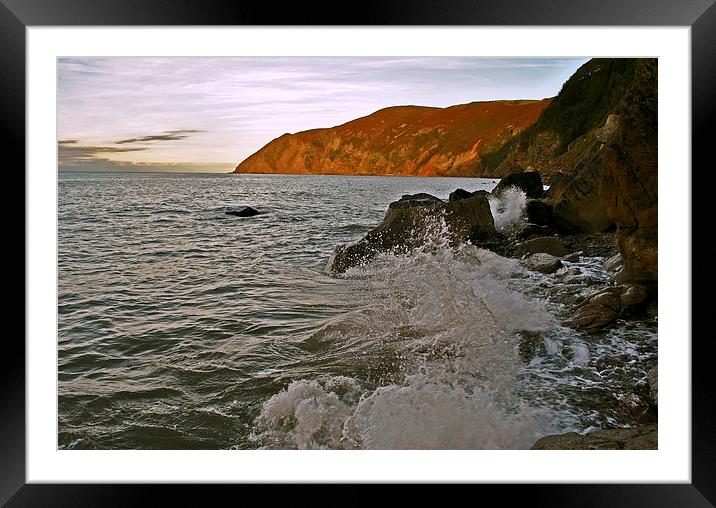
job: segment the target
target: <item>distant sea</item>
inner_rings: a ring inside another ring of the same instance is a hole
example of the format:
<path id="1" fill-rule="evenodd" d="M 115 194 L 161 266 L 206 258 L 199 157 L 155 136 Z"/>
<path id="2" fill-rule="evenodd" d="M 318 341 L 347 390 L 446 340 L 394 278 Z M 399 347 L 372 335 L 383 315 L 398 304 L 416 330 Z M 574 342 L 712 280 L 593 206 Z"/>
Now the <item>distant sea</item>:
<path id="1" fill-rule="evenodd" d="M 327 271 L 328 260 L 337 244 L 355 241 L 381 221 L 390 202 L 408 193 L 427 192 L 444 199 L 456 188 L 491 190 L 498 181 L 489 179 L 202 174 L 60 173 L 58 187 L 58 447 L 62 449 L 433 448 L 466 449 L 527 448 L 544 434 L 633 424 L 619 404 L 656 362 L 656 324 L 626 321 L 600 334 L 586 336 L 559 325 L 569 303 L 595 281 L 606 281 L 601 258 L 583 258 L 577 263 L 565 263 L 566 276 L 547 276 L 523 270 L 518 262 L 472 246 L 451 250 L 438 234 L 433 245 L 409 256 L 384 255 L 337 278 Z M 498 223 L 519 220 L 521 202 L 492 203 Z M 262 215 L 249 218 L 227 216 L 224 211 L 254 206 Z"/>

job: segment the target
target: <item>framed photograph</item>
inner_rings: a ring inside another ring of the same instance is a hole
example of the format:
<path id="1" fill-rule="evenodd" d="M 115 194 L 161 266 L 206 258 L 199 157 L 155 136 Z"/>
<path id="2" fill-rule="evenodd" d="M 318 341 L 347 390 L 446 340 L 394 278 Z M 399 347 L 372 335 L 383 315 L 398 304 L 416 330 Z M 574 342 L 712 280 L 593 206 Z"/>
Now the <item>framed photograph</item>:
<path id="1" fill-rule="evenodd" d="M 633 506 L 714 505 L 713 414 L 705 333 L 693 334 L 692 288 L 704 287 L 711 277 L 691 279 L 692 260 L 707 250 L 692 248 L 692 208 L 707 185 L 692 186 L 692 166 L 706 165 L 706 127 L 714 112 L 716 10 L 712 0 L 650 3 L 632 1 L 595 5 L 579 0 L 563 5 L 521 2 L 392 3 L 379 9 L 359 8 L 348 21 L 319 8 L 280 11 L 256 4 L 219 2 L 200 8 L 190 2 L 3 1 L 0 11 L 6 74 L 2 108 L 6 136 L 24 168 L 26 194 L 25 343 L 14 342 L 3 377 L 2 502 L 11 505 L 99 504 L 141 496 L 148 486 L 82 486 L 88 483 L 513 483 L 560 506 L 622 504 Z"/>

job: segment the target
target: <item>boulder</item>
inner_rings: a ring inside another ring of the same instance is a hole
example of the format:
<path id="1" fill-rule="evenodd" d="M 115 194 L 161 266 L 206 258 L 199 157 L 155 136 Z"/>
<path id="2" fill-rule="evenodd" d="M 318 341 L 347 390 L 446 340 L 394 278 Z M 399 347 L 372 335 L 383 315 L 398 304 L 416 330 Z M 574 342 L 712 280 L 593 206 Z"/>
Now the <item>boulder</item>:
<path id="1" fill-rule="evenodd" d="M 577 251 L 566 255 L 562 257 L 562 260 L 568 262 L 574 263 L 579 262 L 580 258 L 583 254 L 583 252 L 581 251 Z"/>
<path id="2" fill-rule="evenodd" d="M 558 172 L 552 179 L 552 181 L 549 187 L 544 194 L 544 198 L 552 203 L 554 203 L 561 195 L 564 190 L 568 184 L 572 180 L 572 176 L 564 173 Z"/>
<path id="3" fill-rule="evenodd" d="M 527 240 L 516 245 L 515 250 L 515 256 L 520 257 L 537 253 L 545 253 L 557 257 L 565 256 L 569 252 L 565 245 L 557 237 L 539 237 L 533 239 Z"/>
<path id="4" fill-rule="evenodd" d="M 441 199 L 426 193 L 418 193 L 411 195 L 404 195 L 397 201 L 390 203 L 388 212 L 389 214 L 390 210 L 407 208 L 424 206 L 433 204 L 444 203 Z"/>
<path id="5" fill-rule="evenodd" d="M 535 253 L 523 260 L 522 264 L 530 270 L 548 274 L 553 273 L 562 266 L 562 262 L 557 258 L 549 254 L 543 253 Z"/>
<path id="6" fill-rule="evenodd" d="M 607 287 L 589 295 L 578 305 L 570 318 L 566 322 L 567 326 L 586 331 L 594 331 L 604 327 L 614 322 L 621 313 L 620 288 L 616 287 Z"/>
<path id="7" fill-rule="evenodd" d="M 561 231 L 569 233 L 599 233 L 609 230 L 613 225 L 606 208 L 600 198 L 601 180 L 601 166 L 597 161 L 583 167 L 566 185 L 559 196 L 555 201 L 553 209 L 554 222 Z"/>
<path id="8" fill-rule="evenodd" d="M 535 450 L 648 450 L 658 449 L 658 432 L 656 423 L 629 428 L 619 428 L 599 430 L 583 435 L 572 432 L 558 435 L 546 436 L 538 440 L 530 449 Z"/>
<path id="9" fill-rule="evenodd" d="M 261 213 L 255 209 L 251 207 L 247 206 L 240 210 L 236 210 L 226 211 L 225 214 L 228 215 L 242 217 L 250 217 L 255 216 Z"/>
<path id="10" fill-rule="evenodd" d="M 623 266 L 623 261 L 621 255 L 618 253 L 604 261 L 603 267 L 608 274 L 613 275 L 619 272 Z"/>
<path id="11" fill-rule="evenodd" d="M 480 190 L 472 192 L 464 190 L 465 189 L 458 188 L 449 195 L 448 201 L 452 202 L 453 201 L 457 201 L 463 199 L 467 199 L 473 196 L 478 195 L 482 195 L 486 196 L 490 193 L 486 192 L 488 191 Z"/>
<path id="12" fill-rule="evenodd" d="M 492 194 L 498 197 L 508 188 L 515 187 L 523 191 L 528 198 L 541 198 L 544 193 L 542 180 L 538 172 L 534 171 L 512 173 L 501 180 L 493 190 Z"/>
<path id="13" fill-rule="evenodd" d="M 548 200 L 542 199 L 531 199 L 526 202 L 525 210 L 526 212 L 528 222 L 534 224 L 542 226 L 551 226 L 553 223 L 553 206 Z"/>
<path id="14" fill-rule="evenodd" d="M 406 253 L 413 249 L 425 246 L 433 242 L 439 243 L 445 239 L 453 246 L 470 241 L 474 242 L 495 237 L 496 232 L 488 201 L 485 195 L 479 194 L 469 198 L 445 203 L 433 196 L 418 194 L 420 195 L 405 196 L 398 201 L 390 204 L 384 220 L 380 225 L 370 231 L 360 240 L 355 243 L 337 246 L 329 262 L 330 271 L 341 273 L 353 266 L 365 263 L 380 252 Z"/>
<path id="15" fill-rule="evenodd" d="M 630 314 L 638 312 L 642 310 L 644 306 L 648 301 L 649 297 L 649 293 L 646 287 L 638 284 L 628 284 L 619 287 L 621 290 L 619 295 L 622 314 Z"/>

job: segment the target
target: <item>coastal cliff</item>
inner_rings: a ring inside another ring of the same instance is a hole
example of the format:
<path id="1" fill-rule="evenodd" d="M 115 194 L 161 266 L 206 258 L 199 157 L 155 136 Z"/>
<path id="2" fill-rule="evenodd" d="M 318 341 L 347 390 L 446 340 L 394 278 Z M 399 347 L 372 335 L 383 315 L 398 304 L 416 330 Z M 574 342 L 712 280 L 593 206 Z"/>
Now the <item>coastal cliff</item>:
<path id="1" fill-rule="evenodd" d="M 369 115 L 332 128 L 308 130 L 294 134 L 285 134 L 273 140 L 238 165 L 233 173 L 347 174 L 372 175 L 457 176 L 482 176 L 481 154 L 496 150 L 536 122 L 542 112 L 550 103 L 551 99 L 537 100 L 523 100 L 476 102 L 444 108 L 402 106 L 386 108 Z"/>

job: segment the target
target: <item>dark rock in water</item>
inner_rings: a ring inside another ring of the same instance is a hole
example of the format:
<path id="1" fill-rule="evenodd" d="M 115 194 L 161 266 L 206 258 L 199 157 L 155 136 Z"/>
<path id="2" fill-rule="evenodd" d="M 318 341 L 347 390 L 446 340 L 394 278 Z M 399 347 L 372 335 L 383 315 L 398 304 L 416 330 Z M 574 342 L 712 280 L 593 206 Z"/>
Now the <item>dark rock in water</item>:
<path id="1" fill-rule="evenodd" d="M 553 203 L 559 198 L 564 190 L 568 184 L 572 180 L 572 176 L 559 172 L 553 177 L 550 187 L 545 191 L 544 196 L 545 199 Z"/>
<path id="2" fill-rule="evenodd" d="M 583 233 L 571 235 L 560 235 L 560 238 L 570 251 L 581 251 L 584 256 L 609 258 L 618 253 L 613 233 L 608 232 L 604 233 L 588 234 Z"/>
<path id="3" fill-rule="evenodd" d="M 617 402 L 617 406 L 620 412 L 634 422 L 645 423 L 655 423 L 657 420 L 657 414 L 656 407 L 651 401 L 648 391 L 648 386 L 635 386 L 635 391 L 620 394 L 616 396 Z"/>
<path id="4" fill-rule="evenodd" d="M 541 198 L 544 192 L 542 180 L 538 172 L 534 171 L 525 171 L 511 174 L 502 179 L 493 190 L 492 194 L 498 197 L 507 189 L 511 187 L 515 187 L 523 191 L 528 198 Z"/>
<path id="5" fill-rule="evenodd" d="M 521 262 L 527 269 L 547 274 L 556 272 L 562 265 L 561 260 L 549 254 L 543 253 L 535 253 Z"/>
<path id="6" fill-rule="evenodd" d="M 490 194 L 486 191 L 480 190 L 472 192 L 464 190 L 465 189 L 458 188 L 449 195 L 448 201 L 453 202 L 451 201 L 456 201 L 469 198 L 475 196 L 480 195 L 487 196 Z"/>
<path id="7" fill-rule="evenodd" d="M 544 199 L 533 199 L 527 201 L 525 209 L 528 222 L 534 224 L 544 226 L 551 226 L 553 223 L 553 208 L 552 203 Z"/>
<path id="8" fill-rule="evenodd" d="M 619 272 L 623 266 L 623 261 L 620 253 L 615 255 L 605 260 L 603 264 L 603 268 L 610 274 L 614 274 Z"/>
<path id="9" fill-rule="evenodd" d="M 405 196 L 400 200 L 391 204 L 382 223 L 367 233 L 364 238 L 355 243 L 338 246 L 335 250 L 329 263 L 329 268 L 334 272 L 341 273 L 351 267 L 367 262 L 379 252 L 391 251 L 401 253 L 424 246 L 432 241 L 439 243 L 444 235 L 451 246 L 470 241 L 493 238 L 497 234 L 487 198 L 483 195 L 477 195 L 466 199 L 445 203 L 433 196 L 420 194 L 419 195 Z"/>
<path id="10" fill-rule="evenodd" d="M 649 293 L 646 287 L 638 284 L 628 284 L 623 286 L 619 286 L 621 291 L 619 296 L 621 307 L 621 314 L 634 314 L 642 311 L 649 298 Z"/>
<path id="11" fill-rule="evenodd" d="M 449 195 L 448 201 L 452 202 L 453 201 L 457 201 L 462 199 L 466 199 L 470 197 L 472 197 L 472 192 L 470 192 L 460 188 L 458 188 Z"/>
<path id="12" fill-rule="evenodd" d="M 225 214 L 228 215 L 242 217 L 250 217 L 255 216 L 260 214 L 260 212 L 251 207 L 247 206 L 240 210 L 225 211 Z"/>
<path id="13" fill-rule="evenodd" d="M 612 323 L 620 316 L 641 313 L 649 302 L 651 295 L 646 287 L 638 284 L 625 284 L 627 285 L 610 286 L 599 290 L 584 297 L 577 305 L 573 314 L 566 322 L 568 326 L 587 331 L 595 331 Z"/>
<path id="14" fill-rule="evenodd" d="M 581 251 L 573 252 L 569 254 L 562 257 L 562 261 L 570 262 L 574 263 L 579 262 L 580 258 L 583 254 L 582 250 Z"/>
<path id="15" fill-rule="evenodd" d="M 566 255 L 569 251 L 564 244 L 557 237 L 538 237 L 517 244 L 515 248 L 515 254 L 517 257 L 521 257 L 527 254 L 544 253 L 559 257 Z"/>
<path id="16" fill-rule="evenodd" d="M 419 193 L 411 195 L 404 195 L 397 201 L 390 203 L 389 208 L 389 213 L 391 209 L 398 209 L 416 207 L 424 206 L 433 204 L 444 203 L 441 199 L 426 193 Z"/>
<path id="17" fill-rule="evenodd" d="M 604 327 L 614 322 L 621 311 L 620 288 L 616 287 L 608 287 L 587 296 L 582 303 L 578 305 L 574 313 L 566 322 L 567 325 L 585 331 L 594 331 Z"/>
<path id="18" fill-rule="evenodd" d="M 600 430 L 584 435 L 572 432 L 559 435 L 546 436 L 538 440 L 530 449 L 535 450 L 635 450 L 646 449 L 653 450 L 658 449 L 658 433 L 656 423 L 629 428 L 619 428 Z"/>

